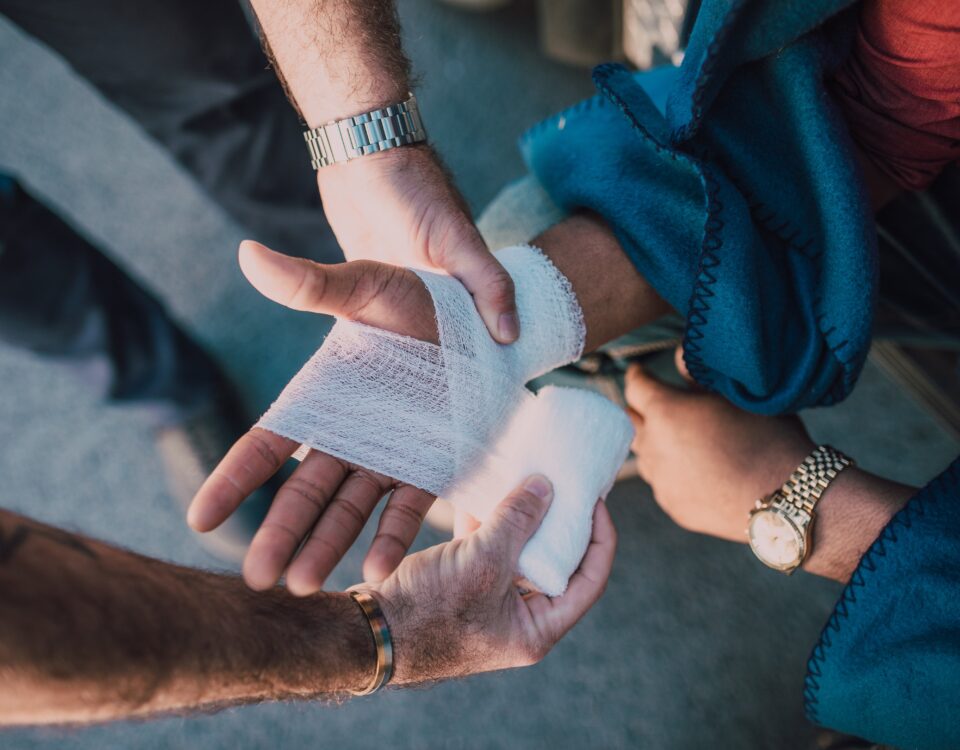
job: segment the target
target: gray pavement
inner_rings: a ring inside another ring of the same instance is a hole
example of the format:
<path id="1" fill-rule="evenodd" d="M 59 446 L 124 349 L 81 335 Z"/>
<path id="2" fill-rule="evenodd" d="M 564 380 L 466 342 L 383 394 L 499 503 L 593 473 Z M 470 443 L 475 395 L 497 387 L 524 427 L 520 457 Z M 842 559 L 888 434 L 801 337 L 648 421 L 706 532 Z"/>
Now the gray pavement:
<path id="1" fill-rule="evenodd" d="M 0 748 L 258 748 L 262 747 L 401 748 L 811 748 L 812 731 L 802 717 L 801 696 L 805 659 L 839 591 L 835 585 L 802 574 L 786 580 L 761 568 L 744 547 L 698 537 L 678 529 L 659 511 L 641 481 L 619 484 L 609 500 L 622 542 L 607 596 L 543 663 L 523 671 L 483 676 L 422 690 L 390 693 L 336 707 L 314 704 L 266 705 L 228 710 L 215 715 L 82 728 L 0 731 Z M 225 218 L 153 144 L 46 51 L 0 21 L 0 167 L 12 169 L 150 285 L 240 381 L 252 409 L 261 410 L 322 339 L 326 323 L 273 306 L 247 286 L 235 265 L 235 249 L 245 230 Z M 182 564 L 217 566 L 196 544 L 167 496 L 143 413 L 105 407 L 59 365 L 0 347 L 0 505 Z M 474 207 L 480 209 L 505 182 L 523 173 L 513 141 L 526 125 L 591 91 L 587 73 L 544 62 L 536 52 L 532 10 L 529 3 L 486 17 L 444 9 L 427 0 L 408 0 L 401 4 L 409 51 L 423 77 L 422 102 L 433 136 Z M 835 409 L 807 415 L 815 439 L 828 440 L 856 456 L 864 467 L 920 484 L 944 467 L 960 447 L 879 371 L 869 366 L 853 397 Z M 334 574 L 333 587 L 347 586 L 358 579 L 363 539 Z M 440 542 L 435 532 L 423 531 L 418 545 Z M 501 119 L 493 125 L 488 102 L 494 102 Z M 55 136 L 70 128 L 71 142 Z"/>

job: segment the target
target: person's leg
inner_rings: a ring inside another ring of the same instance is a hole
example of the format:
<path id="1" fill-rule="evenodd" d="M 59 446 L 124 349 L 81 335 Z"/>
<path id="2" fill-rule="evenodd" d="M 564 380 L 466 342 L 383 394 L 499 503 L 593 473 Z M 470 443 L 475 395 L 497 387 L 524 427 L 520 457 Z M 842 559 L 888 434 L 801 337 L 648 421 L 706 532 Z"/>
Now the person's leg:
<path id="1" fill-rule="evenodd" d="M 154 402 L 166 410 L 187 411 L 210 397 L 222 378 L 217 367 L 169 317 L 161 304 L 92 244 L 9 177 L 0 175 L 0 342 L 84 366 L 92 360 L 102 360 L 103 388 L 111 401 Z"/>
<path id="2" fill-rule="evenodd" d="M 44 0 L 0 0 L 0 12 L 65 58 L 70 65 L 138 123 L 188 169 L 209 194 L 260 238 L 289 251 L 331 261 L 337 248 L 323 216 L 295 114 L 271 71 L 236 0 L 146 0 L 134 4 L 115 0 L 81 0 L 67 4 Z M 249 421 L 217 364 L 170 319 L 157 299 L 57 217 L 9 181 L 5 180 L 7 209 L 0 221 L 0 232 L 6 237 L 0 307 L 0 340 L 68 361 L 87 378 L 97 377 L 114 402 L 149 403 L 160 424 L 158 446 L 175 500 L 184 505 Z M 269 486 L 248 504 L 232 526 L 209 540 L 222 554 L 235 559 L 262 517 L 272 492 Z"/>
<path id="3" fill-rule="evenodd" d="M 234 441 L 250 425 L 237 397 L 217 363 L 172 320 L 160 302 L 85 238 L 27 192 L 13 178 L 0 174 L 0 342 L 63 362 L 113 403 L 135 403 L 151 415 L 172 495 L 184 510 L 204 479 Z M 218 534 L 206 540 L 213 551 L 226 559 L 238 560 L 270 504 L 269 493 L 262 493 L 247 504 L 243 512 Z"/>
<path id="4" fill-rule="evenodd" d="M 166 148 L 227 211 L 264 241 L 287 250 L 331 260 L 337 251 L 321 211 L 315 176 L 310 167 L 297 116 L 271 69 L 237 0 L 137 0 L 77 0 L 68 4 L 51 0 L 0 0 L 0 13 L 63 57 L 73 68 Z"/>

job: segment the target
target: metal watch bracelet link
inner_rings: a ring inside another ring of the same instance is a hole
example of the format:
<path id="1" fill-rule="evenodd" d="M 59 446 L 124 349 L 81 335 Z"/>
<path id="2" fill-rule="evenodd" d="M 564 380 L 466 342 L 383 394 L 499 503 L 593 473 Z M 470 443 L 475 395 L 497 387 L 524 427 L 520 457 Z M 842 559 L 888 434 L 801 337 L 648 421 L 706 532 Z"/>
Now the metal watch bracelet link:
<path id="1" fill-rule="evenodd" d="M 856 464 L 853 460 L 829 445 L 820 445 L 806 458 L 782 486 L 781 491 L 786 500 L 810 514 L 826 489 L 842 470 Z"/>
<path id="2" fill-rule="evenodd" d="M 304 137 L 310 154 L 312 167 L 317 170 L 330 165 L 345 162 L 365 155 L 425 141 L 427 137 L 415 96 L 411 94 L 407 100 L 387 107 L 325 124 L 304 132 Z"/>
<path id="3" fill-rule="evenodd" d="M 762 563 L 787 575 L 798 569 L 809 555 L 813 544 L 812 533 L 817 505 L 833 481 L 847 468 L 855 465 L 854 461 L 839 451 L 827 445 L 820 445 L 808 455 L 780 488 L 764 498 L 758 499 L 749 516 L 749 522 L 746 532 L 752 550 Z"/>

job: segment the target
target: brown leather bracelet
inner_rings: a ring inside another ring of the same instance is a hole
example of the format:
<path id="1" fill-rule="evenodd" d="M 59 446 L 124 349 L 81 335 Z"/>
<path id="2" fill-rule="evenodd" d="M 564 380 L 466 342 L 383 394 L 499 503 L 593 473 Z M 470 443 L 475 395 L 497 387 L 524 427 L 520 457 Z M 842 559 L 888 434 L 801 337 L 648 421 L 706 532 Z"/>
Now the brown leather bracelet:
<path id="1" fill-rule="evenodd" d="M 392 677 L 393 669 L 393 645 L 389 627 L 378 602 L 372 595 L 362 592 L 353 591 L 349 594 L 358 604 L 369 622 L 377 653 L 376 671 L 371 685 L 362 691 L 351 691 L 352 695 L 360 696 L 372 694 L 387 684 Z"/>

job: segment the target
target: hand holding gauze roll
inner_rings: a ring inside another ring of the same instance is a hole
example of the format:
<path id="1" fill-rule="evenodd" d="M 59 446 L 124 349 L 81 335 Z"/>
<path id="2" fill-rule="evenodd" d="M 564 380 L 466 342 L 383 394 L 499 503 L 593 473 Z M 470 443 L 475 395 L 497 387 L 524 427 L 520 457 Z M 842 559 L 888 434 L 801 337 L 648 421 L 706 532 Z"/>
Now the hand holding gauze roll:
<path id="1" fill-rule="evenodd" d="M 518 342 L 504 347 L 491 339 L 467 290 L 452 277 L 418 271 L 434 302 L 440 346 L 346 320 L 338 320 L 320 349 L 286 387 L 257 426 L 443 497 L 483 521 L 504 492 L 532 473 L 542 473 L 553 482 L 555 494 L 549 513 L 521 555 L 519 572 L 547 595 L 561 595 L 587 548 L 594 502 L 608 491 L 629 449 L 633 429 L 625 413 L 600 395 L 579 389 L 548 387 L 535 396 L 525 385 L 529 380 L 580 357 L 584 341 L 583 315 L 569 282 L 540 251 L 527 245 L 503 249 L 496 254 L 514 280 L 522 334 Z"/>

